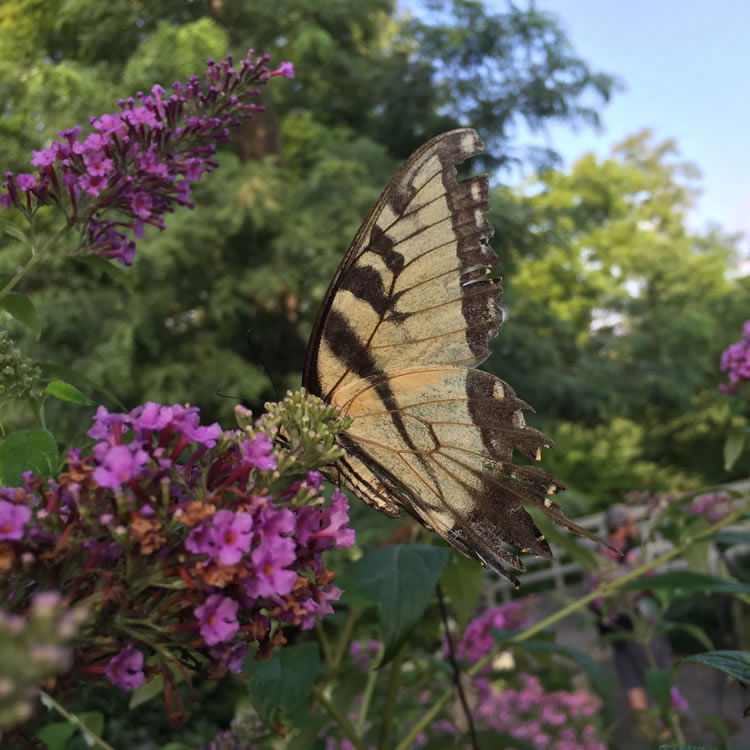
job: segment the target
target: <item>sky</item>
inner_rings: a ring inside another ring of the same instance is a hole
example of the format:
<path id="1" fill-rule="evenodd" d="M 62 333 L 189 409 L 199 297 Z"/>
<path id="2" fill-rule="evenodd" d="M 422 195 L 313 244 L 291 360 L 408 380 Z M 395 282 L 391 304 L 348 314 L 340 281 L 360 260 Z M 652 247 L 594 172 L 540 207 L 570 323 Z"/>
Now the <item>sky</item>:
<path id="1" fill-rule="evenodd" d="M 750 233 L 750 43 L 750 4 L 741 0 L 628 0 L 536 0 L 536 8 L 557 15 L 576 53 L 597 70 L 618 75 L 626 85 L 601 112 L 603 127 L 600 133 L 584 127 L 573 133 L 569 127 L 552 126 L 546 139 L 537 140 L 556 149 L 568 165 L 588 150 L 605 156 L 612 144 L 648 126 L 659 139 L 674 138 L 683 158 L 697 164 L 703 174 L 703 192 L 688 223 L 695 229 L 703 229 L 709 221 L 719 224 L 725 231 Z M 506 7 L 504 0 L 486 0 L 488 7 L 502 12 Z M 745 254 L 750 253 L 750 242 L 746 236 L 740 246 Z"/>

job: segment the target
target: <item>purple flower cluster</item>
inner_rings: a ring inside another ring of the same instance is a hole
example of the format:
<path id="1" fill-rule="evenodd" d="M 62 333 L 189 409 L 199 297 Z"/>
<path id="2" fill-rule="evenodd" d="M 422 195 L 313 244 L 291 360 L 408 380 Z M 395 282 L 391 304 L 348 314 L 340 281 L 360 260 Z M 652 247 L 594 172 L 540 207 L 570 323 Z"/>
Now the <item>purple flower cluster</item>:
<path id="1" fill-rule="evenodd" d="M 154 85 L 148 95 L 141 92 L 119 102 L 121 112 L 90 118 L 93 131 L 84 136 L 81 125 L 57 133 L 60 138 L 45 149 L 33 152 L 32 164 L 38 173 L 5 173 L 3 183 L 6 192 L 0 194 L 0 208 L 15 207 L 30 216 L 42 205 L 54 204 L 65 213 L 69 224 L 85 226 L 82 251 L 111 257 L 128 266 L 134 260 L 135 238 L 142 238 L 146 224 L 164 229 L 164 216 L 178 205 L 190 206 L 191 185 L 219 165 L 213 158 L 218 143 L 230 140 L 230 131 L 263 107 L 253 101 L 260 91 L 257 87 L 275 76 L 294 77 L 292 63 L 283 63 L 277 71 L 268 72 L 266 55 L 256 59 L 251 49 L 236 71 L 230 56 L 222 62 L 208 61 L 203 81 L 194 75 L 184 83 L 174 82 L 171 96 L 159 85 Z"/>
<path id="2" fill-rule="evenodd" d="M 504 605 L 489 609 L 469 623 L 456 647 L 456 658 L 472 663 L 479 661 L 491 651 L 497 642 L 497 638 L 493 631 L 498 630 L 520 630 L 530 625 L 534 602 L 533 598 L 528 598 L 509 602 Z M 447 655 L 448 651 L 447 641 L 443 645 L 443 650 Z"/>
<path id="3" fill-rule="evenodd" d="M 502 732 L 542 750 L 606 750 L 606 746 L 593 719 L 601 707 L 600 699 L 584 691 L 571 692 L 559 691 L 547 692 L 537 677 L 529 674 L 520 674 L 521 689 L 498 688 L 488 680 L 478 678 L 475 682 L 480 697 L 476 714 L 477 724 L 495 731 Z"/>
<path id="4" fill-rule="evenodd" d="M 704 516 L 709 522 L 714 523 L 718 522 L 731 512 L 732 508 L 732 498 L 728 493 L 722 492 L 718 492 L 700 495 L 694 498 L 688 509 L 690 514 L 696 516 Z"/>
<path id="5" fill-rule="evenodd" d="M 721 371 L 728 373 L 729 383 L 720 385 L 719 390 L 725 393 L 736 393 L 744 382 L 750 381 L 750 321 L 745 321 L 743 328 L 743 339 L 729 346 L 722 354 L 720 365 Z"/>
<path id="6" fill-rule="evenodd" d="M 277 453 L 269 435 L 255 431 L 223 433 L 217 424 L 201 425 L 197 408 L 148 403 L 128 413 L 111 413 L 100 406 L 88 435 L 96 441 L 89 456 L 76 449 L 68 455 L 66 471 L 50 481 L 26 474 L 23 488 L 0 488 L 0 567 L 6 574 L 0 585 L 0 596 L 21 601 L 32 582 L 65 591 L 72 603 L 85 599 L 92 603 L 91 646 L 80 650 L 82 671 L 103 675 L 123 689 L 136 688 L 158 671 L 167 682 L 176 662 L 194 671 L 196 663 L 208 660 L 208 673 L 214 678 L 242 670 L 249 642 L 257 643 L 261 658 L 285 642 L 281 628 L 288 623 L 309 629 L 317 619 L 333 611 L 331 604 L 342 592 L 331 583 L 334 574 L 323 566 L 324 551 L 354 544 L 354 532 L 348 527 L 348 502 L 338 490 L 327 505 L 320 493 L 323 477 L 316 471 L 271 493 L 269 486 L 282 484 Z M 137 621 L 144 639 L 118 624 Z M 157 667 L 146 667 L 148 655 L 157 654 Z"/>
<path id="7" fill-rule="evenodd" d="M 363 642 L 359 641 L 353 641 L 350 646 L 349 653 L 352 660 L 357 668 L 364 671 L 369 669 L 374 660 L 377 658 L 382 651 L 383 645 L 381 642 L 374 640 L 368 640 Z"/>

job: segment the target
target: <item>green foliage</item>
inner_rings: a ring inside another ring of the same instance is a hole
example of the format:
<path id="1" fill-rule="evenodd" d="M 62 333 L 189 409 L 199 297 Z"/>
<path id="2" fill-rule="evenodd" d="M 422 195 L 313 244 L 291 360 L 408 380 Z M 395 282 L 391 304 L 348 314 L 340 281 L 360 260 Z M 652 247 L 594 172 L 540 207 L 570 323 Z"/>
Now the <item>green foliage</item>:
<path id="1" fill-rule="evenodd" d="M 57 469 L 58 461 L 58 446 L 53 436 L 48 430 L 41 428 L 36 429 L 18 430 L 10 434 L 0 443 L 0 483 L 6 487 L 21 486 L 21 474 L 26 471 L 32 471 L 36 474 L 43 477 L 51 477 Z"/>
<path id="2" fill-rule="evenodd" d="M 405 637 L 423 616 L 433 596 L 433 590 L 449 557 L 448 550 L 440 547 L 413 545 L 392 545 L 369 552 L 349 569 L 349 575 L 361 593 L 379 607 L 378 612 L 385 642 L 385 651 L 381 665 L 386 663 L 395 656 Z"/>
<path id="3" fill-rule="evenodd" d="M 450 602 L 457 624 L 461 628 L 465 627 L 476 612 L 485 576 L 483 568 L 464 556 L 452 551 L 441 576 L 440 582 Z"/>
<path id="4" fill-rule="evenodd" d="M 278 711 L 293 713 L 309 700 L 310 693 L 323 668 L 316 643 L 307 643 L 295 646 L 290 646 L 274 652 L 270 659 L 249 665 L 246 670 L 250 678 L 249 685 L 249 694 L 254 706 L 262 718 L 269 721 L 275 717 Z"/>
<path id="5" fill-rule="evenodd" d="M 722 671 L 738 680 L 742 683 L 746 684 L 750 684 L 750 654 L 741 651 L 725 650 L 719 650 L 693 655 L 687 658 L 683 661 L 688 661 L 701 663 Z"/>

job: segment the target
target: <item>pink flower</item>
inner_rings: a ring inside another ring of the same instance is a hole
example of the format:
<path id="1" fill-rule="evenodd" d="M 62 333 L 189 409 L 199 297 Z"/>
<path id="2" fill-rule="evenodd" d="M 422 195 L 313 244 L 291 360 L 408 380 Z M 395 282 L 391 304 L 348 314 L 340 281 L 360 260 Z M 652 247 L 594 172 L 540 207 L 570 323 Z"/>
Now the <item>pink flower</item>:
<path id="1" fill-rule="evenodd" d="M 293 563 L 296 558 L 295 553 L 295 545 L 292 540 L 282 537 L 272 537 L 265 540 L 263 544 L 252 552 L 252 560 L 255 570 L 255 575 L 244 580 L 244 586 L 246 594 L 254 597 L 280 595 L 285 595 L 291 592 L 297 579 L 297 573 L 286 568 Z"/>
<path id="2" fill-rule="evenodd" d="M 277 466 L 277 462 L 272 452 L 273 446 L 269 437 L 264 434 L 259 434 L 255 438 L 244 441 L 240 446 L 240 450 L 243 457 L 247 459 L 254 467 L 264 471 L 276 470 Z"/>
<path id="3" fill-rule="evenodd" d="M 131 643 L 112 658 L 107 665 L 105 673 L 110 682 L 126 690 L 132 690 L 143 684 L 145 680 L 145 675 L 143 670 L 144 662 L 144 655 Z"/>
<path id="4" fill-rule="evenodd" d="M 291 79 L 295 77 L 293 62 L 286 61 L 281 63 L 279 68 L 269 73 L 269 77 L 282 76 L 286 78 Z"/>
<path id="5" fill-rule="evenodd" d="M 0 500 L 0 540 L 18 540 L 22 538 L 25 525 L 29 522 L 32 514 L 31 509 L 26 506 L 13 503 L 6 500 Z"/>
<path id="6" fill-rule="evenodd" d="M 206 599 L 205 603 L 194 610 L 195 616 L 199 619 L 201 635 L 208 646 L 212 646 L 232 639 L 239 629 L 239 624 L 237 617 L 239 606 L 238 602 L 218 594 L 212 594 Z"/>
<path id="7" fill-rule="evenodd" d="M 252 539 L 253 519 L 250 514 L 243 512 L 234 513 L 227 509 L 218 511 L 213 517 L 211 533 L 216 551 L 216 555 L 221 563 L 225 565 L 231 565 L 236 563 L 242 558 L 243 554 L 249 551 Z"/>

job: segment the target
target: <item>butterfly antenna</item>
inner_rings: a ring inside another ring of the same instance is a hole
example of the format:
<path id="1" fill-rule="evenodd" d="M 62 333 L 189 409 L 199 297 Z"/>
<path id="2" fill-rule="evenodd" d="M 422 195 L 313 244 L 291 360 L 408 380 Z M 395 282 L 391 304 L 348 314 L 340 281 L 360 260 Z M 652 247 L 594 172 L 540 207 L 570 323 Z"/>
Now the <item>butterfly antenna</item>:
<path id="1" fill-rule="evenodd" d="M 463 685 L 461 670 L 456 658 L 454 644 L 449 623 L 443 590 L 438 581 L 436 588 L 438 603 L 443 624 L 448 647 L 449 657 L 453 673 L 453 678 L 466 720 L 473 750 L 480 750 L 480 748 L 471 710 L 470 710 Z"/>
<path id="2" fill-rule="evenodd" d="M 261 410 L 264 408 L 265 403 L 262 399 L 246 398 L 242 396 L 223 393 L 218 387 L 215 391 L 215 395 L 220 398 L 225 398 L 240 401 L 243 405 L 247 404 L 254 408 Z"/>
<path id="3" fill-rule="evenodd" d="M 274 393 L 275 400 L 279 402 L 280 398 L 279 391 L 273 378 L 261 355 L 258 347 L 253 337 L 253 332 L 251 328 L 248 328 L 246 332 L 246 340 L 252 356 L 255 360 L 259 362 L 263 369 L 270 383 Z"/>

